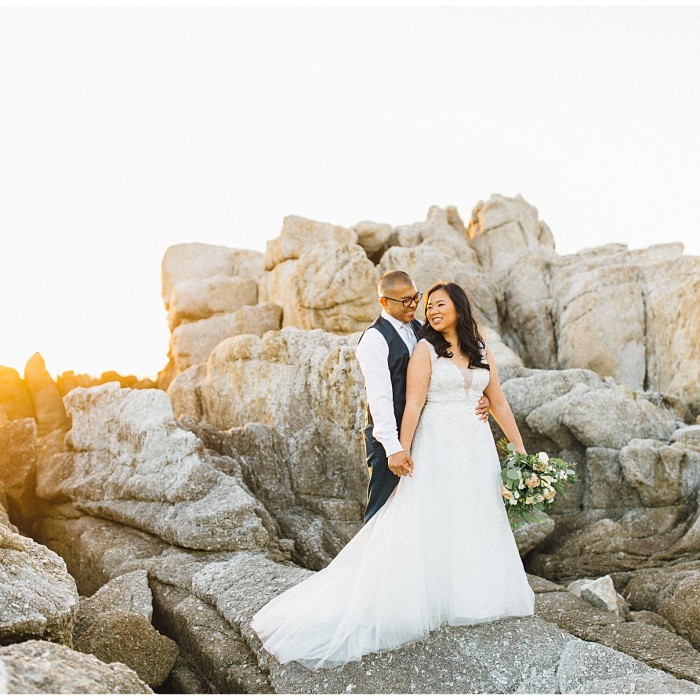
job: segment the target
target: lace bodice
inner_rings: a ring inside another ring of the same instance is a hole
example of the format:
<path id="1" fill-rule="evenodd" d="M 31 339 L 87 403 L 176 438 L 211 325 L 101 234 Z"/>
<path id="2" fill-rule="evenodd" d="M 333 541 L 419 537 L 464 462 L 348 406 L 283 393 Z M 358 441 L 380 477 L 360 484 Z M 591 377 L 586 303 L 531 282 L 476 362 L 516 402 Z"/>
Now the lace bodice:
<path id="1" fill-rule="evenodd" d="M 431 343 L 423 338 L 420 343 L 425 343 L 429 348 L 432 364 L 432 372 L 426 400 L 426 404 L 444 402 L 462 402 L 477 403 L 488 383 L 490 375 L 489 370 L 478 368 L 461 369 L 449 358 L 439 357 Z"/>

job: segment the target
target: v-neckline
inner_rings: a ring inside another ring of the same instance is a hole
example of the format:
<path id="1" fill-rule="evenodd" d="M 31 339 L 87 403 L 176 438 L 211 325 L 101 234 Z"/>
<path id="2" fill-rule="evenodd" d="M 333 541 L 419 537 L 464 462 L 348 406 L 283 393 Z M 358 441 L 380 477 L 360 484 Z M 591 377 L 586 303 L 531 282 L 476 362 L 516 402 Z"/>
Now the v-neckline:
<path id="1" fill-rule="evenodd" d="M 451 358 L 446 358 L 444 359 L 448 359 L 451 364 L 458 370 L 459 370 L 461 374 L 464 370 L 468 370 L 470 369 L 472 370 L 475 369 L 469 366 L 463 368 L 459 366 L 454 362 L 453 362 Z"/>

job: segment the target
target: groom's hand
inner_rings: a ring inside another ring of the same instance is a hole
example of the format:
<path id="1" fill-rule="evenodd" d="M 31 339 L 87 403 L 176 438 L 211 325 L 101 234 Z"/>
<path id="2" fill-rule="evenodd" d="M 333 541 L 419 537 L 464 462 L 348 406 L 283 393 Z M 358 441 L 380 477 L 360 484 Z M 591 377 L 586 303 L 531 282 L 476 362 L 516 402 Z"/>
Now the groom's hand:
<path id="1" fill-rule="evenodd" d="M 408 475 L 412 477 L 413 465 L 413 461 L 408 451 L 406 449 L 393 454 L 388 457 L 388 467 L 394 474 L 400 477 Z"/>
<path id="2" fill-rule="evenodd" d="M 488 398 L 483 394 L 476 407 L 475 411 L 478 417 L 483 421 L 487 421 L 489 416 L 489 411 L 490 403 Z"/>

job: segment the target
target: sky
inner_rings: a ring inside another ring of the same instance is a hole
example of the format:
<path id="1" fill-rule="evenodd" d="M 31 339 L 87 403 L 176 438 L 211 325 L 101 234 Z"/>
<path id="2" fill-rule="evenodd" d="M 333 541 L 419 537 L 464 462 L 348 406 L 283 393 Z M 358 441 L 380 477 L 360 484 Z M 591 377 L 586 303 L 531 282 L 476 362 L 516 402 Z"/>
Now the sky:
<path id="1" fill-rule="evenodd" d="M 548 224 L 561 254 L 618 241 L 634 248 L 672 241 L 683 241 L 686 254 L 700 255 L 700 8 L 608 7 L 305 7 L 0 7 L 0 364 L 19 369 L 39 350 L 53 376 L 67 370 L 97 375 L 106 370 L 153 377 L 167 362 L 168 328 L 160 293 L 160 264 L 168 245 L 193 241 L 263 251 L 289 213 L 346 226 L 368 219 L 398 225 L 424 220 L 430 205 L 456 205 L 466 222 L 476 204 L 493 194 L 522 195 Z"/>

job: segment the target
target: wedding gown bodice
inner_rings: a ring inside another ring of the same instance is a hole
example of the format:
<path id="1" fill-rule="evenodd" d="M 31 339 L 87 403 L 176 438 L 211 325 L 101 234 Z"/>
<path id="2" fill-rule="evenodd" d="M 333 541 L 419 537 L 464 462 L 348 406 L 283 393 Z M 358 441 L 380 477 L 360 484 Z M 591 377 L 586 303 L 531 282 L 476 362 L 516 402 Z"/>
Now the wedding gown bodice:
<path id="1" fill-rule="evenodd" d="M 456 365 L 451 358 L 439 357 L 431 344 L 424 339 L 419 342 L 426 344 L 431 355 L 432 365 L 432 371 L 425 405 L 445 403 L 464 402 L 476 405 L 481 397 L 489 381 L 490 375 L 489 370 L 482 368 L 461 368 Z"/>

